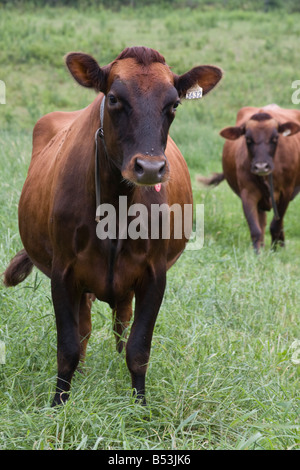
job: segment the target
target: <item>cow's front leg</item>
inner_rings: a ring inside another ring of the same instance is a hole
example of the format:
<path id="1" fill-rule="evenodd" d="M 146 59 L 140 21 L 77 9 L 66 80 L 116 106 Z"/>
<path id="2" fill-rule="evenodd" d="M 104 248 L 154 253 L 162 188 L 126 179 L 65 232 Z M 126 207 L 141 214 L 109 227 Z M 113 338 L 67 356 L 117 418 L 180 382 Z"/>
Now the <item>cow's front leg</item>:
<path id="1" fill-rule="evenodd" d="M 284 236 L 283 219 L 289 203 L 290 199 L 290 197 L 286 196 L 285 197 L 282 195 L 279 202 L 277 206 L 278 214 L 279 218 L 277 220 L 274 215 L 270 227 L 270 231 L 272 239 L 272 247 L 275 248 L 279 245 L 283 247 L 285 238 Z"/>
<path id="2" fill-rule="evenodd" d="M 81 298 L 81 294 L 76 289 L 71 269 L 64 272 L 61 270 L 56 270 L 52 272 L 51 283 L 52 298 L 55 312 L 57 333 L 57 364 L 58 370 L 56 392 L 51 406 L 53 406 L 64 403 L 68 398 L 68 393 L 70 389 L 71 380 L 75 370 L 79 362 L 81 353 L 81 349 L 79 327 L 79 311 Z"/>
<path id="3" fill-rule="evenodd" d="M 261 226 L 261 222 L 257 206 L 257 199 L 252 197 L 254 196 L 248 193 L 250 192 L 243 191 L 241 194 L 243 209 L 249 228 L 251 236 L 253 247 L 258 254 L 259 251 L 262 244 L 263 246 L 264 236 L 264 225 Z"/>
<path id="4" fill-rule="evenodd" d="M 160 308 L 165 290 L 166 280 L 166 268 L 155 272 L 149 269 L 141 283 L 140 282 L 135 291 L 136 298 L 134 318 L 129 338 L 126 347 L 126 358 L 128 367 L 131 374 L 132 382 L 132 387 L 135 391 L 137 401 L 141 400 L 142 404 L 146 404 L 145 393 L 145 376 L 149 360 L 153 331 L 158 312 Z"/>

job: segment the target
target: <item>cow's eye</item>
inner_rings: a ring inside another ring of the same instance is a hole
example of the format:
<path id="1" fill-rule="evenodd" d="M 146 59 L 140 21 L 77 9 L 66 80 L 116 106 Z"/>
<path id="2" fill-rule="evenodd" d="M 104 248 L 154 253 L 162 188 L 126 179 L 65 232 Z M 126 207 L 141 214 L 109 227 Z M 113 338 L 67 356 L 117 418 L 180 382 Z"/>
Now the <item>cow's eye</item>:
<path id="1" fill-rule="evenodd" d="M 246 137 L 246 143 L 249 145 L 253 143 L 253 141 L 251 137 Z"/>
<path id="2" fill-rule="evenodd" d="M 278 136 L 274 136 L 271 138 L 271 142 L 273 143 L 277 143 L 278 139 Z"/>
<path id="3" fill-rule="evenodd" d="M 173 107 L 173 111 L 177 111 L 176 110 L 181 103 L 180 100 L 178 100 L 174 103 Z"/>
<path id="4" fill-rule="evenodd" d="M 113 105 L 117 103 L 118 101 L 116 97 L 113 94 L 109 94 L 108 96 L 109 104 Z"/>

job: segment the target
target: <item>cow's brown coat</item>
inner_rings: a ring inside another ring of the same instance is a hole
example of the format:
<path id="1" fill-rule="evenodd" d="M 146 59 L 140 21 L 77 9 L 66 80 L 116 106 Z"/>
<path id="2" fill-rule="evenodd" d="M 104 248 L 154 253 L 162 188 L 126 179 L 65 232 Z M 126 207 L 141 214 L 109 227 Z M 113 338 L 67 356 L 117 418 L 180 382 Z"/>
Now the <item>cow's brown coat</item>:
<path id="1" fill-rule="evenodd" d="M 100 92 L 94 101 L 83 110 L 68 113 L 55 112 L 41 118 L 34 128 L 32 158 L 19 204 L 19 227 L 24 248 L 12 261 L 5 274 L 5 285 L 15 285 L 28 275 L 33 264 L 51 279 L 51 290 L 56 317 L 58 344 L 58 380 L 53 404 L 65 402 L 73 373 L 84 354 L 91 329 L 91 299 L 95 297 L 110 304 L 114 312 L 114 326 L 118 351 L 122 349 L 124 342 L 122 335 L 130 320 L 132 312 L 132 300 L 135 295 L 135 314 L 126 348 L 126 359 L 132 378 L 132 385 L 138 396 L 144 400 L 146 374 L 154 325 L 164 294 L 167 270 L 179 257 L 188 241 L 184 234 L 176 240 L 172 231 L 170 239 L 100 240 L 96 234 L 95 211 L 95 131 L 103 125 L 105 147 L 99 139 L 101 202 L 112 204 L 118 213 L 118 196 L 126 196 L 128 204 L 143 203 L 150 210 L 151 204 L 192 204 L 192 191 L 187 166 L 179 150 L 168 134 L 178 102 L 190 87 L 198 83 L 202 86 L 204 94 L 211 90 L 222 76 L 220 69 L 210 66 L 199 66 L 180 76 L 174 74 L 159 53 L 150 49 L 139 47 L 126 49 L 114 62 L 101 68 L 92 57 L 79 53 L 71 53 L 65 58 L 68 67 L 75 79 L 82 85 Z M 100 123 L 99 112 L 105 94 L 104 122 Z M 156 192 L 152 186 L 162 182 L 162 191 Z"/>

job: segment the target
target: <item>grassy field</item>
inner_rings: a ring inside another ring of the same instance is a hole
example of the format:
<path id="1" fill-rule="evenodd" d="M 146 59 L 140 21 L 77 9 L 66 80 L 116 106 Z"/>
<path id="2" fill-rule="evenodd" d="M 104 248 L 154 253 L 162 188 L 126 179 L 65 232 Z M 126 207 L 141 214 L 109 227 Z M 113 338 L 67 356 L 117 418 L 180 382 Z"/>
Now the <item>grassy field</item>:
<path id="1" fill-rule="evenodd" d="M 300 342 L 299 319 L 300 291 L 300 198 L 291 203 L 285 221 L 287 245 L 285 249 L 274 252 L 270 251 L 270 236 L 266 236 L 266 248 L 258 257 L 253 254 L 240 202 L 225 183 L 212 191 L 197 186 L 195 175 L 220 171 L 223 140 L 218 134 L 223 127 L 234 124 L 236 112 L 243 105 L 259 106 L 275 102 L 281 106 L 291 108 L 292 82 L 299 78 L 299 49 L 300 15 L 275 12 L 266 14 L 240 11 L 160 10 L 152 8 L 112 12 L 100 9 L 75 10 L 70 8 L 16 9 L 0 9 L 0 79 L 6 83 L 6 105 L 0 105 L 0 271 L 4 270 L 9 260 L 21 246 L 17 226 L 17 205 L 30 160 L 32 127 L 40 116 L 53 110 L 74 110 L 85 106 L 93 100 L 94 94 L 77 86 L 64 67 L 63 56 L 70 51 L 80 50 L 92 54 L 105 66 L 127 45 L 145 45 L 160 50 L 176 73 L 183 73 L 196 64 L 209 63 L 220 66 L 226 74 L 218 88 L 200 102 L 183 102 L 170 131 L 187 160 L 192 178 L 195 202 L 205 204 L 205 246 L 200 251 L 186 251 L 169 273 L 166 294 L 155 328 L 147 380 L 148 408 L 133 404 L 125 356 L 116 354 L 110 311 L 105 304 L 95 303 L 93 310 L 93 331 L 88 348 L 85 372 L 74 377 L 71 397 L 66 406 L 54 410 L 49 407 L 54 390 L 56 373 L 56 334 L 49 282 L 38 270 L 15 289 L 6 289 L 0 284 L 0 340 L 6 345 L 6 362 L 0 365 L 0 449 L 162 449 L 166 450 L 225 449 L 298 449 L 300 444 L 299 401 L 299 358 Z"/>

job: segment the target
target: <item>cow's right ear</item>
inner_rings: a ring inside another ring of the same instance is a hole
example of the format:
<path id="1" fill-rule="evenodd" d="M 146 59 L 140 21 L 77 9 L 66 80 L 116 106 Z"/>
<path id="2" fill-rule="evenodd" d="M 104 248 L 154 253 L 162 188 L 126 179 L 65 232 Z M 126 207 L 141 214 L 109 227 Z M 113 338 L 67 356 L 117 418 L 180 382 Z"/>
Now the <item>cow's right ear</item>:
<path id="1" fill-rule="evenodd" d="M 278 126 L 278 132 L 282 134 L 284 136 L 291 136 L 299 132 L 300 131 L 300 127 L 297 123 L 291 122 L 287 122 Z"/>
<path id="2" fill-rule="evenodd" d="M 214 88 L 221 79 L 223 74 L 222 70 L 217 67 L 209 65 L 201 65 L 193 68 L 189 71 L 184 74 L 179 76 L 174 74 L 174 85 L 178 92 L 179 97 L 183 98 L 186 97 L 186 94 L 197 89 L 198 91 L 200 86 L 203 92 L 200 92 L 204 95 Z"/>
<path id="3" fill-rule="evenodd" d="M 235 126 L 233 127 L 228 127 L 223 129 L 220 133 L 221 136 L 226 139 L 230 140 L 234 140 L 238 139 L 241 135 L 245 134 L 245 127 L 243 126 Z"/>
<path id="4" fill-rule="evenodd" d="M 75 52 L 66 55 L 65 60 L 67 66 L 70 72 L 77 82 L 82 86 L 95 89 L 97 92 L 101 92 L 106 93 L 107 80 L 108 74 L 108 66 L 100 68 L 96 60 L 91 56 L 87 54 Z"/>

